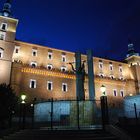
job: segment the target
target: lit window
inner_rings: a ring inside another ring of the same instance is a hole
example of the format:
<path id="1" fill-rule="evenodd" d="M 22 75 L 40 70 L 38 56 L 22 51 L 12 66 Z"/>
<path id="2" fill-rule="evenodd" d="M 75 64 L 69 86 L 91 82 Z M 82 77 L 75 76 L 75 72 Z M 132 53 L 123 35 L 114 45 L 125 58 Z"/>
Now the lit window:
<path id="1" fill-rule="evenodd" d="M 120 96 L 123 97 L 124 97 L 124 91 L 122 89 L 120 92 Z"/>
<path id="2" fill-rule="evenodd" d="M 115 88 L 113 91 L 113 95 L 116 96 L 117 96 L 117 90 Z"/>
<path id="3" fill-rule="evenodd" d="M 99 61 L 99 69 L 103 69 L 103 62 L 101 61 Z"/>
<path id="4" fill-rule="evenodd" d="M 66 55 L 62 54 L 62 62 L 66 62 Z"/>
<path id="5" fill-rule="evenodd" d="M 109 66 L 110 71 L 114 70 L 113 69 L 113 65 L 111 63 Z"/>
<path id="6" fill-rule="evenodd" d="M 48 52 L 48 59 L 52 59 L 52 52 Z"/>
<path id="7" fill-rule="evenodd" d="M 62 72 L 66 72 L 67 68 L 64 66 L 62 66 L 61 69 Z"/>
<path id="8" fill-rule="evenodd" d="M 104 74 L 103 73 L 99 73 L 99 75 L 102 79 L 104 76 Z"/>
<path id="9" fill-rule="evenodd" d="M 36 49 L 32 49 L 32 56 L 37 56 L 37 50 Z"/>
<path id="10" fill-rule="evenodd" d="M 62 90 L 63 92 L 67 92 L 67 83 L 62 83 Z"/>
<path id="11" fill-rule="evenodd" d="M 48 70 L 52 70 L 53 68 L 52 64 L 48 64 L 47 67 Z"/>
<path id="12" fill-rule="evenodd" d="M 30 82 L 30 88 L 36 88 L 36 80 L 31 79 Z"/>
<path id="13" fill-rule="evenodd" d="M 119 72 L 123 73 L 122 72 L 122 66 L 119 66 Z"/>
<path id="14" fill-rule="evenodd" d="M 4 32 L 0 32 L 0 40 L 5 40 L 6 33 Z"/>
<path id="15" fill-rule="evenodd" d="M 19 53 L 20 47 L 21 46 L 15 46 L 15 50 L 14 51 L 15 53 Z"/>
<path id="16" fill-rule="evenodd" d="M 110 75 L 110 78 L 113 79 L 115 78 L 114 75 Z"/>
<path id="17" fill-rule="evenodd" d="M 3 30 L 7 30 L 7 23 L 2 23 L 1 26 L 2 31 Z"/>
<path id="18" fill-rule="evenodd" d="M 47 90 L 52 90 L 53 88 L 53 83 L 51 81 L 47 81 Z"/>
<path id="19" fill-rule="evenodd" d="M 4 49 L 0 48 L 0 58 L 3 58 Z"/>
<path id="20" fill-rule="evenodd" d="M 37 67 L 37 63 L 35 62 L 31 62 L 31 67 L 33 68 Z"/>
<path id="21" fill-rule="evenodd" d="M 120 80 L 124 80 L 123 76 L 120 76 L 119 78 Z"/>

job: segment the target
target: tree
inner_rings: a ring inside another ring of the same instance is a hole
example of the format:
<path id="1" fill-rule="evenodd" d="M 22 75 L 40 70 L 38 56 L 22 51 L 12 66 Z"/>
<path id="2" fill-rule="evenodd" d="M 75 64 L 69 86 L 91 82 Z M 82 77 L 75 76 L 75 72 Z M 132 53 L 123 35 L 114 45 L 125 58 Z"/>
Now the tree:
<path id="1" fill-rule="evenodd" d="M 11 113 L 14 111 L 18 101 L 18 99 L 14 91 L 11 87 L 10 85 L 2 84 L 0 84 L 0 113 L 1 111 L 0 115 L 0 119 L 1 125 L 4 121 L 9 120 L 10 116 L 11 118 Z"/>

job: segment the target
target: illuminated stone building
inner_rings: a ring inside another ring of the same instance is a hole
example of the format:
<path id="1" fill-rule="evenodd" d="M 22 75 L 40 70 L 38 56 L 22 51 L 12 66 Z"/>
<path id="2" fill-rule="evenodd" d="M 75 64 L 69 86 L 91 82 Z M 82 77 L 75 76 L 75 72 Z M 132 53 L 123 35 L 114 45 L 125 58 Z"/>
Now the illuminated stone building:
<path id="1" fill-rule="evenodd" d="M 10 10 L 11 6 L 10 1 L 7 0 L 1 13 L 0 18 L 0 83 L 10 83 L 18 95 L 23 92 L 27 94 L 28 100 L 35 98 L 39 100 L 46 100 L 52 98 L 58 100 L 63 100 L 76 99 L 76 79 L 75 74 L 68 63 L 75 61 L 75 53 L 48 47 L 24 42 L 15 40 L 16 28 L 17 28 L 18 20 L 12 17 Z M 95 95 L 95 99 L 99 99 L 102 94 L 100 90 L 101 85 L 106 85 L 106 95 L 109 97 L 110 105 L 114 105 L 121 102 L 125 96 L 134 95 L 140 93 L 140 58 L 139 54 L 134 51 L 133 43 L 128 43 L 128 53 L 126 58 L 124 62 L 120 62 L 101 58 L 93 57 L 94 71 Z M 88 80 L 86 77 L 85 84 L 85 99 L 89 99 L 88 86 Z M 86 60 L 87 56 L 82 54 L 82 60 Z M 87 71 L 87 65 L 86 67 L 86 73 Z"/>

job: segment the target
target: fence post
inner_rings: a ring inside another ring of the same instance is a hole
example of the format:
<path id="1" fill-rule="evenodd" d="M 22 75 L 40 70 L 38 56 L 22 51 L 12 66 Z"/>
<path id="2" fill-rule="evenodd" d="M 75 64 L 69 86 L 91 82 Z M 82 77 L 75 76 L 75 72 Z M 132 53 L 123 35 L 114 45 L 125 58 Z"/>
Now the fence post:
<path id="1" fill-rule="evenodd" d="M 51 104 L 51 130 L 53 130 L 53 99 L 52 97 Z"/>
<path id="2" fill-rule="evenodd" d="M 136 120 L 136 125 L 138 121 L 137 112 L 136 103 L 134 103 L 135 116 Z"/>
<path id="3" fill-rule="evenodd" d="M 26 104 L 22 104 L 23 106 L 23 114 L 22 125 L 22 129 L 26 129 L 25 128 L 26 119 L 25 121 L 26 118 Z"/>
<path id="4" fill-rule="evenodd" d="M 79 116 L 79 99 L 77 97 L 77 123 L 78 131 L 80 129 Z"/>
<path id="5" fill-rule="evenodd" d="M 107 100 L 107 96 L 101 96 L 100 98 L 101 102 L 101 106 L 102 118 L 102 125 L 103 129 L 105 129 L 105 125 L 110 123 L 109 122 L 108 109 Z"/>

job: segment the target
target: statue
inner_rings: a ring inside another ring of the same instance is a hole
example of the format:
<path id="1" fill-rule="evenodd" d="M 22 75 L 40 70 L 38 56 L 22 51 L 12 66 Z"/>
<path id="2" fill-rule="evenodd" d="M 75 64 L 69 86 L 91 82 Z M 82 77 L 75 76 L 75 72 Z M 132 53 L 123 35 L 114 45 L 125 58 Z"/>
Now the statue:
<path id="1" fill-rule="evenodd" d="M 76 74 L 76 80 L 77 84 L 76 82 L 77 94 L 77 99 L 80 100 L 85 100 L 84 86 L 85 78 L 85 62 L 87 61 L 83 61 L 81 67 L 80 65 L 78 69 L 74 69 L 74 67 L 72 63 L 67 63 L 71 65 L 72 69 Z"/>

